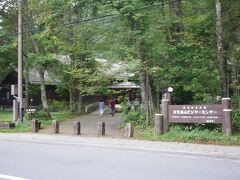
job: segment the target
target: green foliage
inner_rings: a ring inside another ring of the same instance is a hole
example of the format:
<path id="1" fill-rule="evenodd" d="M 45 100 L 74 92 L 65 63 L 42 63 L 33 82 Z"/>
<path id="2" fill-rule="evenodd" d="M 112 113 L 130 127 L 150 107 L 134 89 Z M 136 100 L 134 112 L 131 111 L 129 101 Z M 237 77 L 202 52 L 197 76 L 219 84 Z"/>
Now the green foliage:
<path id="1" fill-rule="evenodd" d="M 0 111 L 0 122 L 12 122 L 12 118 L 13 120 L 12 116 L 12 112 L 4 111 Z"/>
<path id="2" fill-rule="evenodd" d="M 69 102 L 63 101 L 53 100 L 49 100 L 50 111 L 53 112 L 65 112 L 69 110 Z"/>
<path id="3" fill-rule="evenodd" d="M 109 91 L 107 87 L 109 83 L 109 81 L 104 74 L 103 74 L 97 69 L 94 61 L 92 60 L 94 62 L 90 62 L 90 60 L 86 60 L 87 61 L 78 63 L 77 68 L 72 69 L 68 68 L 66 71 L 67 74 L 74 78 L 76 84 L 76 88 L 80 90 L 81 94 L 88 95 L 94 95 L 92 94 L 99 95 L 106 95 L 107 93 L 107 91 Z"/>
<path id="4" fill-rule="evenodd" d="M 69 93 L 68 89 L 64 86 L 63 86 L 60 84 L 58 84 L 55 91 L 58 95 L 60 97 L 63 99 L 68 99 L 69 97 Z"/>
<path id="5" fill-rule="evenodd" d="M 138 109 L 133 109 L 135 110 L 131 110 L 126 114 L 125 119 L 126 117 L 125 122 L 125 123 L 128 122 L 132 123 L 135 127 L 136 126 L 143 128 L 146 127 L 145 113 L 142 111 Z"/>
<path id="6" fill-rule="evenodd" d="M 239 109 L 235 109 L 234 111 L 233 109 L 232 116 L 232 120 L 233 132 L 237 134 L 240 134 L 240 110 Z"/>
<path id="7" fill-rule="evenodd" d="M 40 85 L 29 84 L 29 85 L 28 89 L 29 87 L 28 91 L 29 95 L 30 98 L 34 98 L 34 97 L 39 95 L 41 92 L 39 86 Z"/>
<path id="8" fill-rule="evenodd" d="M 145 113 L 139 106 L 129 102 L 126 100 L 121 103 L 122 117 L 124 124 L 128 122 L 132 123 L 133 125 L 141 128 L 145 128 L 146 126 L 146 122 L 145 117 L 146 117 Z"/>
<path id="9" fill-rule="evenodd" d="M 44 54 L 29 53 L 28 56 L 28 62 L 30 62 L 33 67 L 37 69 L 41 69 L 46 70 L 46 69 L 51 67 L 51 65 L 53 65 L 57 62 L 53 54 L 50 53 Z"/>

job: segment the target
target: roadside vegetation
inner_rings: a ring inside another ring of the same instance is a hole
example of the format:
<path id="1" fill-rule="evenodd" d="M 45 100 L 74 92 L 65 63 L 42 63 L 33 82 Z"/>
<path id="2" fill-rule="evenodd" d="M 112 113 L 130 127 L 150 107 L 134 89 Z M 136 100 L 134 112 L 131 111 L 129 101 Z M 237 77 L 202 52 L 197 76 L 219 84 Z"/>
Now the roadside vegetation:
<path id="1" fill-rule="evenodd" d="M 29 132 L 31 131 L 31 127 L 30 129 L 29 125 L 30 120 L 27 114 L 25 114 L 23 124 L 16 124 L 15 128 L 11 129 L 0 129 L 0 132 L 8 132 L 12 133 L 21 132 Z M 58 111 L 60 112 L 51 112 L 52 118 L 54 120 L 62 121 L 66 120 L 71 119 L 79 115 L 80 114 L 68 112 L 64 112 Z M 52 120 L 48 120 L 44 118 L 44 116 L 38 113 L 37 113 L 33 115 L 33 118 L 38 119 L 40 122 L 41 120 L 41 128 L 43 129 L 48 127 L 52 124 Z M 12 122 L 12 112 L 0 111 L 0 123 L 5 122 Z"/>
<path id="2" fill-rule="evenodd" d="M 161 135 L 157 135 L 154 130 L 154 121 L 152 117 L 150 127 L 146 127 L 145 118 L 145 114 L 139 107 L 134 105 L 130 105 L 125 103 L 126 104 L 122 104 L 123 108 L 123 112 L 122 117 L 124 122 L 121 126 L 122 128 L 126 122 L 131 122 L 134 126 L 134 138 L 139 139 L 154 141 L 172 141 L 177 142 L 200 143 L 212 144 L 231 145 L 240 145 L 240 110 L 235 107 L 234 108 L 232 115 L 233 135 L 229 136 L 225 136 L 222 132 L 222 129 L 220 125 L 210 124 L 174 124 L 170 125 L 170 130 L 166 133 Z"/>

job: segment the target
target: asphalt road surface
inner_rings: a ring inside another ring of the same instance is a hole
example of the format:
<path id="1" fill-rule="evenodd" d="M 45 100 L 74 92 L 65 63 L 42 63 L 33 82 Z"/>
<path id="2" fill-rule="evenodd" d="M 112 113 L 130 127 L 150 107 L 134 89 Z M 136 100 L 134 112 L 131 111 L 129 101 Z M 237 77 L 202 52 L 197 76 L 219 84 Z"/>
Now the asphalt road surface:
<path id="1" fill-rule="evenodd" d="M 37 180 L 182 180 L 240 180 L 240 160 L 232 158 L 231 159 L 220 157 L 209 156 L 187 155 L 175 153 L 160 152 L 115 148 L 79 145 L 24 142 L 19 142 L 0 140 L 0 180 L 11 179 L 17 180 L 19 178 Z"/>

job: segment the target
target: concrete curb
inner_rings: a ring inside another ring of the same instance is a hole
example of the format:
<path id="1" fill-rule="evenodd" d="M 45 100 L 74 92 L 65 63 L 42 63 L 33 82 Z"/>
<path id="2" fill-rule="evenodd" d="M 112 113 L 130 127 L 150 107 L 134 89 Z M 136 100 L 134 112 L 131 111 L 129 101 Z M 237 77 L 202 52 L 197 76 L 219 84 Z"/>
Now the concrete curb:
<path id="1" fill-rule="evenodd" d="M 105 138 L 89 137 L 77 136 L 55 135 L 40 134 L 22 133 L 0 133 L 0 141 L 11 141 L 26 142 L 54 144 L 84 146 L 94 147 L 101 148 L 107 148 L 127 150 L 156 152 L 165 153 L 178 154 L 191 155 L 213 157 L 228 159 L 232 159 L 240 161 L 240 146 L 224 146 L 216 145 L 194 144 L 187 143 L 165 142 L 156 142 L 139 140 L 127 139 Z"/>

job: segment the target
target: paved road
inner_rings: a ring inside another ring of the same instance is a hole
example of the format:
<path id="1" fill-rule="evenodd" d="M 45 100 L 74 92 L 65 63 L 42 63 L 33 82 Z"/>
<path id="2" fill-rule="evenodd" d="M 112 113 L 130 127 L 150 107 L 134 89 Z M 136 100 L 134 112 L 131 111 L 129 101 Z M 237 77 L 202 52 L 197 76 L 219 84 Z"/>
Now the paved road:
<path id="1" fill-rule="evenodd" d="M 36 136 L 31 139 L 29 137 L 32 135 L 19 135 L 25 137 L 14 142 L 13 139 L 4 140 L 4 134 L 0 139 L 0 179 L 5 175 L 19 177 L 36 180 L 76 180 L 82 179 L 85 180 L 114 180 L 158 180 L 162 179 L 185 180 L 239 180 L 240 174 L 240 160 L 239 156 L 213 156 L 212 153 L 202 155 L 182 153 L 173 153 L 160 151 L 156 150 L 157 144 L 155 148 L 149 148 L 142 149 L 136 147 L 140 144 L 144 147 L 145 142 L 124 140 L 119 140 L 117 148 L 115 139 L 93 138 L 92 142 L 95 141 L 95 144 L 77 143 L 73 140 L 67 143 L 62 136 L 59 140 L 53 136 L 43 136 L 41 139 Z M 101 146 L 102 142 L 113 144 L 113 146 Z M 77 141 L 84 141 L 85 138 L 81 138 Z M 91 137 L 86 139 L 91 141 Z M 181 147 L 189 146 L 187 144 Z M 146 145 L 150 146 L 151 142 Z M 237 153 L 239 153 L 237 146 Z M 54 138 L 56 143 L 53 142 Z"/>

